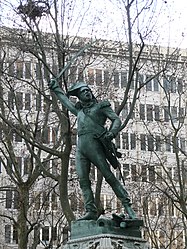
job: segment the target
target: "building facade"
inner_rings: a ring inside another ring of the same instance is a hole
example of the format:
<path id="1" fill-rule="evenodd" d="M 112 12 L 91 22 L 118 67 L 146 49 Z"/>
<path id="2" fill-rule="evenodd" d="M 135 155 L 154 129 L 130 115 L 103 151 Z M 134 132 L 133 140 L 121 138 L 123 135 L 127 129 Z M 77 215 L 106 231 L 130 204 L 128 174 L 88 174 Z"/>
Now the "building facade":
<path id="1" fill-rule="evenodd" d="M 126 45 L 108 41 L 99 42 L 74 61 L 62 77 L 67 87 L 73 82 L 84 80 L 88 83 L 96 97 L 110 99 L 113 108 L 118 112 L 120 105 L 124 103 L 120 116 L 123 122 L 128 121 L 115 140 L 116 145 L 122 154 L 120 161 L 121 168 L 114 171 L 119 180 L 125 185 L 131 196 L 134 209 L 139 217 L 144 219 L 143 235 L 150 241 L 152 248 L 186 248 L 187 238 L 186 219 L 187 173 L 186 150 L 187 143 L 186 94 L 186 71 L 187 51 L 183 50 L 146 46 L 138 58 L 138 46 L 134 46 L 132 67 L 129 66 L 129 52 Z M 53 151 L 54 147 L 60 149 L 63 145 L 63 128 L 59 123 L 58 113 L 51 103 L 51 97 L 47 83 L 50 78 L 58 74 L 59 70 L 57 55 L 54 48 L 46 48 L 47 58 L 45 62 L 37 49 L 30 52 L 29 47 L 25 50 L 11 39 L 11 31 L 6 29 L 2 32 L 1 47 L 1 88 L 3 95 L 1 100 L 0 131 L 1 148 L 0 177 L 0 192 L 1 200 L 0 207 L 1 241 L 0 248 L 17 248 L 18 239 L 17 224 L 20 213 L 20 194 L 24 185 L 28 192 L 26 216 L 31 230 L 28 243 L 31 249 L 34 243 L 36 248 L 45 248 L 49 244 L 54 248 L 66 242 L 68 237 L 68 225 L 60 206 L 60 196 L 57 177 L 62 169 L 57 153 L 50 156 L 49 150 Z M 71 126 L 72 148 L 69 164 L 68 182 L 69 186 L 69 198 L 73 212 L 77 217 L 83 213 L 83 205 L 75 169 L 76 133 L 76 125 Z M 119 213 L 123 211 L 120 204 L 105 182 L 102 184 L 101 199 L 106 216 L 114 212 Z M 74 46 L 67 49 L 67 62 L 83 45 L 88 40 L 79 38 Z M 93 167 L 91 174 L 91 179 L 94 188 L 98 177 L 98 171 Z M 75 121 L 72 116 L 71 121 Z"/>

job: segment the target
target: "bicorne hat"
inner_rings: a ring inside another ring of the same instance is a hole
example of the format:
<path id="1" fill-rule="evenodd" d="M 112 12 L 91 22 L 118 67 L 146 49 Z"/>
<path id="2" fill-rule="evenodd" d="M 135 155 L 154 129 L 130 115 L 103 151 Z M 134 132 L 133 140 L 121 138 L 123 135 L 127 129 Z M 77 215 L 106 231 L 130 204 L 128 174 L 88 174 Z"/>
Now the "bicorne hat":
<path id="1" fill-rule="evenodd" d="M 84 82 L 79 82 L 72 84 L 72 86 L 68 89 L 67 94 L 69 96 L 77 96 L 78 92 L 79 89 L 83 87 L 85 87 L 89 89 L 90 89 L 88 85 Z"/>

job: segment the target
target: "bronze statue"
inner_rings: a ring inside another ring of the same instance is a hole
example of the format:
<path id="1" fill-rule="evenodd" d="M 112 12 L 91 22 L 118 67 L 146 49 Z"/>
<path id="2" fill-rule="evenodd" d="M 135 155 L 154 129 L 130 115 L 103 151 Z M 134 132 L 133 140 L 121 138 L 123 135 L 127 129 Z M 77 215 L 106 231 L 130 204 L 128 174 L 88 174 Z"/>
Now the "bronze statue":
<path id="1" fill-rule="evenodd" d="M 117 197 L 121 200 L 122 204 L 126 211 L 130 219 L 136 219 L 136 215 L 131 206 L 130 200 L 127 192 L 112 172 L 109 165 L 108 158 L 106 155 L 106 151 L 101 142 L 101 138 L 111 144 L 111 140 L 115 138 L 121 125 L 120 117 L 112 110 L 109 102 L 105 100 L 100 102 L 97 101 L 88 85 L 83 82 L 74 83 L 68 91 L 67 95 L 78 97 L 79 101 L 77 104 L 72 103 L 60 87 L 59 86 L 57 80 L 53 79 L 50 83 L 50 88 L 57 96 L 63 105 L 72 113 L 77 116 L 78 142 L 76 153 L 76 169 L 79 179 L 80 185 L 83 195 L 86 214 L 78 220 L 97 220 L 98 216 L 90 181 L 89 177 L 91 162 L 100 170 L 106 181 L 112 188 Z M 104 126 L 107 119 L 111 120 L 111 126 L 108 131 Z M 114 159 L 114 164 L 116 163 L 114 154 L 111 159 Z"/>

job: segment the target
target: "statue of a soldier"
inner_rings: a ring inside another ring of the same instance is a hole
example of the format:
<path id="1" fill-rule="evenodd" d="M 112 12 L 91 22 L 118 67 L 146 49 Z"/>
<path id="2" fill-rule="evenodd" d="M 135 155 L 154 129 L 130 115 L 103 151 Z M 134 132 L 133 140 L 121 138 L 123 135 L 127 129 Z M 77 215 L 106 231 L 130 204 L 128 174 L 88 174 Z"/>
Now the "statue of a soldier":
<path id="1" fill-rule="evenodd" d="M 99 138 L 103 138 L 110 143 L 113 138 L 115 138 L 121 125 L 121 122 L 117 114 L 112 110 L 108 101 L 104 101 L 98 102 L 94 96 L 91 90 L 86 83 L 82 82 L 75 83 L 68 91 L 68 96 L 76 96 L 79 100 L 78 104 L 72 103 L 59 86 L 56 80 L 51 80 L 50 84 L 50 88 L 57 96 L 63 105 L 72 113 L 77 116 L 78 142 L 76 153 L 76 170 L 79 178 L 80 186 L 82 191 L 86 213 L 80 220 L 97 220 L 98 216 L 90 181 L 89 176 L 91 163 L 95 165 L 100 170 L 106 181 L 112 188 L 117 197 L 121 200 L 122 204 L 126 211 L 130 219 L 136 219 L 136 215 L 131 206 L 130 200 L 127 192 L 112 172 L 109 165 L 104 148 Z M 107 119 L 111 120 L 111 125 L 108 131 L 104 126 Z"/>

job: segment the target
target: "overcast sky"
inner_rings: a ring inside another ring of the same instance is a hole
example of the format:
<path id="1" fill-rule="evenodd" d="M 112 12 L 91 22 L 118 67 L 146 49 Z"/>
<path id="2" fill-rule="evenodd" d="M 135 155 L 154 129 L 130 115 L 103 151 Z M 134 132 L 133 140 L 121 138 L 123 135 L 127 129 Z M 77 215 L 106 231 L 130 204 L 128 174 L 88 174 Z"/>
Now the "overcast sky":
<path id="1" fill-rule="evenodd" d="M 105 37 L 114 39 L 125 36 L 124 28 L 120 28 L 122 24 L 123 20 L 122 15 L 124 11 L 119 11 L 119 0 L 74 0 L 75 8 L 69 11 L 69 21 L 72 14 L 75 20 L 72 22 L 69 30 L 71 30 L 73 35 L 77 30 L 80 23 L 80 28 L 77 34 L 84 36 L 92 34 L 94 36 L 96 35 L 102 38 L 106 38 Z M 155 6 L 140 19 L 140 26 L 143 27 L 141 31 L 142 33 L 145 32 L 145 28 L 147 25 L 149 30 L 155 30 L 150 34 L 150 38 L 146 42 L 154 43 L 156 42 L 166 46 L 169 45 L 169 46 L 187 48 L 187 0 L 155 0 Z M 15 19 L 6 5 L 7 12 L 3 10 L 2 14 L 6 15 L 11 18 Z M 2 4 L 9 2 L 10 3 L 16 3 L 16 6 L 18 6 L 19 0 L 4 0 Z M 47 19 L 43 24 L 43 28 L 50 26 L 45 23 L 49 23 Z M 151 19 L 152 11 L 155 11 L 154 17 L 155 18 Z M 150 0 L 139 0 L 139 2 L 145 2 Z M 135 28 L 135 34 L 137 31 Z M 81 19 L 82 16 L 83 22 Z"/>

